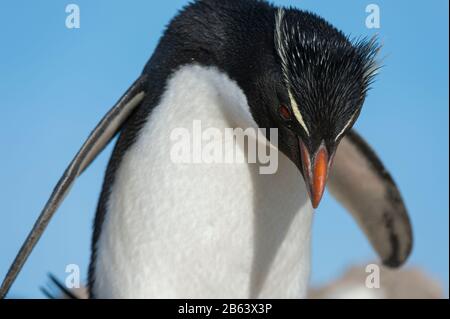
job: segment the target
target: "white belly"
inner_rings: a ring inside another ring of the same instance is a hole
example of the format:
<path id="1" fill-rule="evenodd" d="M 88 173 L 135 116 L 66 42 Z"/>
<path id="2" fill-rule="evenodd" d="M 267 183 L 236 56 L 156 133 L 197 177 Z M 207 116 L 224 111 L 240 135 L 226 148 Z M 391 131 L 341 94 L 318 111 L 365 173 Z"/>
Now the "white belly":
<path id="1" fill-rule="evenodd" d="M 219 128 L 255 126 L 248 109 L 245 97 L 237 85 L 215 69 L 196 66 L 187 66 L 177 72 L 170 80 L 165 94 L 143 128 L 137 140 L 124 157 L 112 188 L 107 212 L 97 246 L 94 293 L 98 298 L 106 298 L 295 298 L 304 297 L 309 277 L 310 233 L 312 211 L 302 177 L 293 163 L 280 153 L 277 173 L 269 175 L 261 175 L 257 164 L 178 164 L 171 161 L 170 152 L 173 145 L 169 137 L 174 128 L 185 128 L 192 131 L 193 120 L 201 120 L 202 126 Z"/>

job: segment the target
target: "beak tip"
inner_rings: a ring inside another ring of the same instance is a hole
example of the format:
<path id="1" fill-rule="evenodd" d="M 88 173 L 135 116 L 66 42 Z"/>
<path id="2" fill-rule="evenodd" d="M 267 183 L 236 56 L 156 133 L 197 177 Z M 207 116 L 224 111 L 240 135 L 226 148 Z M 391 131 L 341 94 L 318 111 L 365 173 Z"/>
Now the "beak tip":
<path id="1" fill-rule="evenodd" d="M 318 207 L 322 197 L 322 195 L 315 197 L 314 195 L 312 199 L 311 197 L 311 202 L 314 209 L 316 209 Z"/>

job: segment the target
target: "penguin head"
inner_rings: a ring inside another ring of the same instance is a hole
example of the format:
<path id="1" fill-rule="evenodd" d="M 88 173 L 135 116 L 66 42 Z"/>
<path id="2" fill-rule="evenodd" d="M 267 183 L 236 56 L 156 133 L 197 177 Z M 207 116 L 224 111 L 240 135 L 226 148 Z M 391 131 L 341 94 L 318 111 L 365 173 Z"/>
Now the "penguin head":
<path id="1" fill-rule="evenodd" d="M 278 148 L 295 163 L 303 175 L 313 207 L 317 207 L 322 197 L 335 152 L 341 139 L 352 127 L 359 115 L 368 90 L 378 69 L 376 59 L 379 47 L 376 41 L 363 39 L 354 41 L 349 40 L 344 34 L 316 15 L 295 10 L 284 10 L 280 9 L 276 17 L 274 44 L 276 58 L 275 69 L 265 80 L 268 94 L 265 98 L 266 113 L 263 117 L 256 115 L 256 121 L 261 120 L 263 127 L 278 127 Z"/>

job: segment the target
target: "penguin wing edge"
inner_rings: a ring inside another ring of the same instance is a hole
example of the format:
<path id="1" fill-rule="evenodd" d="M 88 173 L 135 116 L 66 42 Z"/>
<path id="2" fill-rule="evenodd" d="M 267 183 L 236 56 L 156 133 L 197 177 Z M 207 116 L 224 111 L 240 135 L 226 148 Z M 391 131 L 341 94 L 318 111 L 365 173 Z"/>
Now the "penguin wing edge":
<path id="1" fill-rule="evenodd" d="M 37 242 L 40 238 L 52 217 L 69 192 L 77 177 L 82 174 L 85 170 L 118 132 L 121 126 L 131 113 L 141 102 L 145 95 L 145 88 L 147 81 L 147 75 L 141 75 L 131 86 L 119 100 L 100 121 L 91 133 L 71 162 L 58 182 L 46 204 L 15 258 L 6 275 L 0 288 L 0 299 L 4 298 Z"/>
<path id="2" fill-rule="evenodd" d="M 406 261 L 412 249 L 413 237 L 410 220 L 399 190 L 391 176 L 373 150 L 359 134 L 352 130 L 342 140 L 335 156 L 333 167 L 330 172 L 328 184 L 331 193 L 353 216 L 368 238 L 371 244 L 382 260 L 384 265 L 391 267 L 398 267 Z"/>

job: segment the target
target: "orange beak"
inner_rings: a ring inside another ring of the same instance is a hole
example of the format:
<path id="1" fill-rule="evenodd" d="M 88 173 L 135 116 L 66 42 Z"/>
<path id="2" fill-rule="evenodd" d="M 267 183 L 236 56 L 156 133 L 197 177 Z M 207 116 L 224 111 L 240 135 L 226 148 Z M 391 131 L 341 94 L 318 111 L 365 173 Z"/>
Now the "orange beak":
<path id="1" fill-rule="evenodd" d="M 302 162 L 304 179 L 308 190 L 312 205 L 315 208 L 317 208 L 323 195 L 325 188 L 328 172 L 328 166 L 329 156 L 327 151 L 324 145 L 321 145 L 313 157 L 311 157 L 308 150 L 304 144 L 301 140 L 299 140 Z"/>

